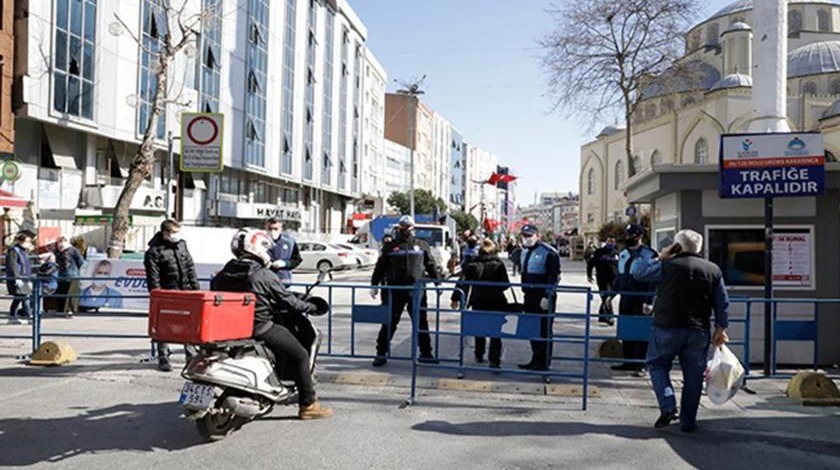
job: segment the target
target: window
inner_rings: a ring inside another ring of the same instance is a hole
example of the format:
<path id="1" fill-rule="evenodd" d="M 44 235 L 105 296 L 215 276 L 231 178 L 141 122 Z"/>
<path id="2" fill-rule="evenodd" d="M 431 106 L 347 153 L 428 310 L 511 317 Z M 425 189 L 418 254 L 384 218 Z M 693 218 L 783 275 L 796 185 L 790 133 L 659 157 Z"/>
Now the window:
<path id="1" fill-rule="evenodd" d="M 813 82 L 809 81 L 804 84 L 802 93 L 805 95 L 813 95 L 817 93 L 817 86 L 815 82 Z"/>
<path id="2" fill-rule="evenodd" d="M 637 155 L 632 158 L 632 165 L 630 169 L 630 176 L 632 176 L 636 174 L 642 170 L 642 163 L 641 158 Z"/>
<path id="3" fill-rule="evenodd" d="M 346 182 L 348 136 L 347 121 L 349 101 L 349 86 L 348 79 L 349 71 L 347 66 L 349 59 L 349 30 L 344 28 L 342 34 L 343 40 L 341 46 L 342 75 L 340 80 L 339 99 L 339 129 L 338 144 L 339 176 L 338 185 L 339 189 L 346 190 Z"/>
<path id="4" fill-rule="evenodd" d="M 788 35 L 798 35 L 802 29 L 802 15 L 801 11 L 790 9 L 788 16 Z"/>
<path id="5" fill-rule="evenodd" d="M 158 52 L 164 46 L 162 37 L 167 31 L 168 19 L 165 8 L 167 0 L 143 0 L 142 5 L 141 59 L 139 99 L 140 103 L 137 130 L 139 134 L 145 134 L 150 123 L 154 106 L 155 96 L 158 87 L 156 70 L 159 60 Z M 166 129 L 166 105 L 159 116 L 155 132 L 156 137 L 160 139 L 164 138 Z"/>
<path id="6" fill-rule="evenodd" d="M 707 32 L 706 44 L 711 46 L 715 46 L 719 45 L 720 28 L 718 23 L 713 23 L 708 27 Z"/>
<path id="7" fill-rule="evenodd" d="M 623 162 L 620 160 L 615 164 L 614 175 L 614 189 L 618 190 L 620 186 L 624 181 L 625 174 Z"/>
<path id="8" fill-rule="evenodd" d="M 817 14 L 818 24 L 818 31 L 823 32 L 827 32 L 831 31 L 830 16 L 829 12 L 825 10 L 818 10 Z"/>
<path id="9" fill-rule="evenodd" d="M 833 79 L 831 83 L 831 93 L 834 95 L 840 95 L 840 79 Z"/>
<path id="10" fill-rule="evenodd" d="M 672 100 L 668 98 L 662 100 L 661 104 L 661 108 L 663 112 L 669 112 L 674 110 L 674 104 L 673 100 Z"/>
<path id="11" fill-rule="evenodd" d="M 656 104 L 652 103 L 650 103 L 646 105 L 645 110 L 645 118 L 648 119 L 654 119 L 656 116 L 657 112 L 656 108 Z"/>
<path id="12" fill-rule="evenodd" d="M 588 213 L 587 216 L 587 223 L 591 224 L 595 223 L 595 218 L 594 214 L 590 213 Z"/>
<path id="13" fill-rule="evenodd" d="M 296 6 L 296 0 L 286 0 L 286 17 L 284 44 L 283 69 L 282 126 L 285 135 L 293 135 L 294 123 L 294 104 L 295 90 L 294 86 L 295 68 Z M 287 144 L 284 148 L 281 157 L 281 173 L 291 174 L 293 166 L 293 148 L 289 139 L 287 139 Z"/>
<path id="14" fill-rule="evenodd" d="M 222 29 L 221 4 L 222 0 L 202 0 L 202 8 L 206 16 L 206 20 L 202 22 L 202 33 L 198 44 L 203 52 L 199 73 L 199 108 L 204 112 L 217 112 L 220 93 L 221 49 L 221 33 Z"/>
<path id="15" fill-rule="evenodd" d="M 656 165 L 664 163 L 663 162 L 662 154 L 657 150 L 654 150 L 654 151 L 651 156 L 651 161 L 652 165 Z"/>
<path id="16" fill-rule="evenodd" d="M 324 23 L 324 50 L 323 75 L 323 92 L 322 131 L 323 161 L 321 172 L 321 184 L 327 186 L 331 184 L 332 172 L 331 173 L 332 164 L 330 156 L 332 151 L 333 139 L 333 78 L 334 68 L 333 64 L 334 44 L 334 26 L 336 13 L 331 6 L 327 6 L 326 11 L 326 17 Z"/>
<path id="17" fill-rule="evenodd" d="M 59 112 L 92 120 L 94 103 L 96 10 L 97 4 L 95 0 L 55 0 L 55 38 L 53 62 L 53 109 Z"/>
<path id="18" fill-rule="evenodd" d="M 361 122 L 360 115 L 361 102 L 360 101 L 361 95 L 360 91 L 363 50 L 362 44 L 356 41 L 355 48 L 355 61 L 354 74 L 356 85 L 356 92 L 353 93 L 353 103 L 354 109 L 352 134 L 353 132 L 351 174 L 351 191 L 356 194 L 359 190 L 360 176 L 359 139 Z"/>
<path id="19" fill-rule="evenodd" d="M 695 145 L 695 164 L 708 164 L 708 143 L 704 138 L 700 138 Z"/>
<path id="20" fill-rule="evenodd" d="M 249 40 L 245 46 L 247 55 L 246 68 L 245 113 L 247 117 L 245 125 L 244 160 L 246 164 L 261 167 L 265 166 L 266 93 L 265 86 L 267 73 L 268 53 L 267 44 L 263 36 L 263 32 L 268 30 L 269 12 L 269 0 L 249 0 L 247 12 L 251 26 L 249 33 Z"/>

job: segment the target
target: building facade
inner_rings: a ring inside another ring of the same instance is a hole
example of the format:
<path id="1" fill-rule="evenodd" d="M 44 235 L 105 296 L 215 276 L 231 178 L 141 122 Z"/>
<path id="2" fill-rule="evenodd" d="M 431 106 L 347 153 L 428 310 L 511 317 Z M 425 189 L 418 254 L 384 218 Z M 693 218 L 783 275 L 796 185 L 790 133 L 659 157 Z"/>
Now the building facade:
<path id="1" fill-rule="evenodd" d="M 385 128 L 385 97 L 387 81 L 387 75 L 385 70 L 375 57 L 369 52 L 365 55 L 364 78 L 364 99 L 362 113 L 363 119 L 362 150 L 363 161 L 362 182 L 362 190 L 364 201 L 360 209 L 369 214 L 381 214 L 384 210 L 384 203 L 388 195 L 385 182 L 385 160 L 384 151 L 385 140 L 384 136 Z"/>
<path id="2" fill-rule="evenodd" d="M 465 210 L 481 221 L 487 218 L 499 220 L 500 208 L 499 191 L 495 185 L 484 184 L 497 169 L 497 156 L 491 152 L 468 144 L 467 149 L 465 188 Z"/>
<path id="3" fill-rule="evenodd" d="M 14 1 L 2 1 L 0 5 L 0 160 L 8 159 L 13 157 L 15 137 L 13 106 L 13 91 L 14 69 L 14 46 L 15 42 L 14 31 Z"/>
<path id="4" fill-rule="evenodd" d="M 411 166 L 411 149 L 398 143 L 385 139 L 383 147 L 384 166 L 383 175 L 383 182 L 386 202 L 389 195 L 395 192 L 406 192 L 412 187 L 410 178 Z"/>
<path id="5" fill-rule="evenodd" d="M 452 126 L 451 133 L 452 137 L 450 153 L 449 169 L 450 181 L 449 188 L 450 188 L 448 201 L 450 209 L 454 211 L 465 211 L 465 203 L 466 173 L 467 144 L 464 141 L 462 134 Z"/>
<path id="6" fill-rule="evenodd" d="M 183 198 L 182 219 L 189 224 L 237 226 L 258 224 L 268 216 L 280 216 L 291 228 L 306 232 L 338 232 L 362 195 L 363 145 L 372 140 L 375 129 L 363 139 L 363 109 L 375 113 L 375 106 L 365 106 L 365 65 L 375 61 L 365 45 L 367 30 L 345 0 L 189 0 L 181 17 L 186 21 L 205 13 L 198 36 L 173 61 L 167 93 L 169 99 L 156 130 L 158 153 L 151 177 L 139 190 L 132 206 L 136 228 L 155 225 L 164 217 L 168 200 Z M 15 81 L 19 85 L 16 130 L 18 137 L 14 152 L 25 174 L 14 186 L 15 193 L 34 198 L 43 222 L 69 228 L 77 215 L 112 212 L 146 127 L 157 82 L 155 52 L 169 30 L 178 41 L 176 12 L 161 0 L 129 2 L 43 0 L 17 3 L 28 6 L 16 14 Z M 179 138 L 181 112 L 224 113 L 224 170 L 219 174 L 188 174 L 181 177 L 182 191 L 168 181 L 167 135 Z"/>

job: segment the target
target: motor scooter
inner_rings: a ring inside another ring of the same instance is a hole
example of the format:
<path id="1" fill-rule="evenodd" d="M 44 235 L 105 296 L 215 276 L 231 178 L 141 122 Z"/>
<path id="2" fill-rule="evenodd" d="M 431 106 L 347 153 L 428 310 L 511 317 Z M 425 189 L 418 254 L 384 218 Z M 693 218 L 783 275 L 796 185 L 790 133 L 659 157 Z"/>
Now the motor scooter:
<path id="1" fill-rule="evenodd" d="M 195 421 L 199 435 L 210 441 L 220 440 L 245 424 L 271 412 L 275 405 L 297 405 L 297 391 L 289 369 L 285 367 L 283 358 L 277 358 L 262 342 L 252 339 L 247 339 L 196 345 L 198 353 L 190 359 L 180 374 L 187 381 L 182 389 L 179 401 L 187 419 Z M 308 315 L 295 312 L 275 312 L 275 318 L 283 318 L 282 322 L 308 351 L 310 360 L 310 372 L 314 374 L 316 359 L 321 340 L 321 333 L 311 322 Z M 308 287 L 304 294 L 296 293 L 299 298 L 315 305 L 318 311 L 312 315 L 319 316 L 328 313 L 329 305 L 323 298 L 310 295 L 312 289 L 322 282 L 328 272 L 320 272 L 317 282 Z"/>

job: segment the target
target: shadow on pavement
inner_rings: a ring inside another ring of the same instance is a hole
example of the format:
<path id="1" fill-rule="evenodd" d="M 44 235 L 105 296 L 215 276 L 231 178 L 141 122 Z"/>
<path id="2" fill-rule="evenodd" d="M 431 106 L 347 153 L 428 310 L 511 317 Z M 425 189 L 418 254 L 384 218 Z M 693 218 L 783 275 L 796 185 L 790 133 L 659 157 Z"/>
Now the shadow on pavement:
<path id="1" fill-rule="evenodd" d="M 58 462 L 80 455 L 102 452 L 133 451 L 178 450 L 204 443 L 190 422 L 181 418 L 180 406 L 175 403 L 159 403 L 154 404 L 122 404 L 100 409 L 88 410 L 74 416 L 46 419 L 13 418 L 0 420 L 0 466 L 24 466 L 47 462 Z"/>
<path id="2" fill-rule="evenodd" d="M 154 367 L 152 365 L 136 362 L 130 362 L 128 363 L 98 364 L 82 365 L 65 365 L 58 367 L 25 366 L 0 368 L 0 378 L 41 377 L 72 377 L 84 373 L 111 371 L 122 371 L 147 370 Z"/>
<path id="3" fill-rule="evenodd" d="M 644 426 L 601 424 L 570 422 L 498 421 L 489 422 L 451 423 L 445 421 L 428 421 L 414 425 L 412 430 L 458 436 L 515 437 L 529 436 L 540 437 L 568 437 L 588 435 L 603 435 L 637 441 L 664 440 L 687 463 L 701 470 L 773 468 L 836 468 L 840 465 L 840 448 L 837 444 L 836 427 L 840 419 L 834 416 L 786 418 L 737 418 L 699 421 L 697 430 L 690 434 L 680 432 L 678 424 L 662 430 Z M 830 466 L 822 467 L 815 459 L 835 463 Z"/>

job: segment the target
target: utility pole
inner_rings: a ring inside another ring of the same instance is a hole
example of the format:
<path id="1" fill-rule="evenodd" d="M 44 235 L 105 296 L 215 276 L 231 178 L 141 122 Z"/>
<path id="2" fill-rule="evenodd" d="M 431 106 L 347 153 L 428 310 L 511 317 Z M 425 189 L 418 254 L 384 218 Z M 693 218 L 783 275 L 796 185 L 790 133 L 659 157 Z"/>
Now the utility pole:
<path id="1" fill-rule="evenodd" d="M 419 96 L 425 93 L 419 88 L 426 77 L 425 75 L 412 83 L 396 81 L 403 87 L 397 91 L 396 94 L 406 95 L 410 104 L 406 110 L 408 121 L 408 133 L 411 141 L 410 148 L 410 186 L 409 190 L 410 206 L 410 215 L 414 220 L 415 216 L 415 152 L 417 140 L 416 137 L 416 125 Z"/>

